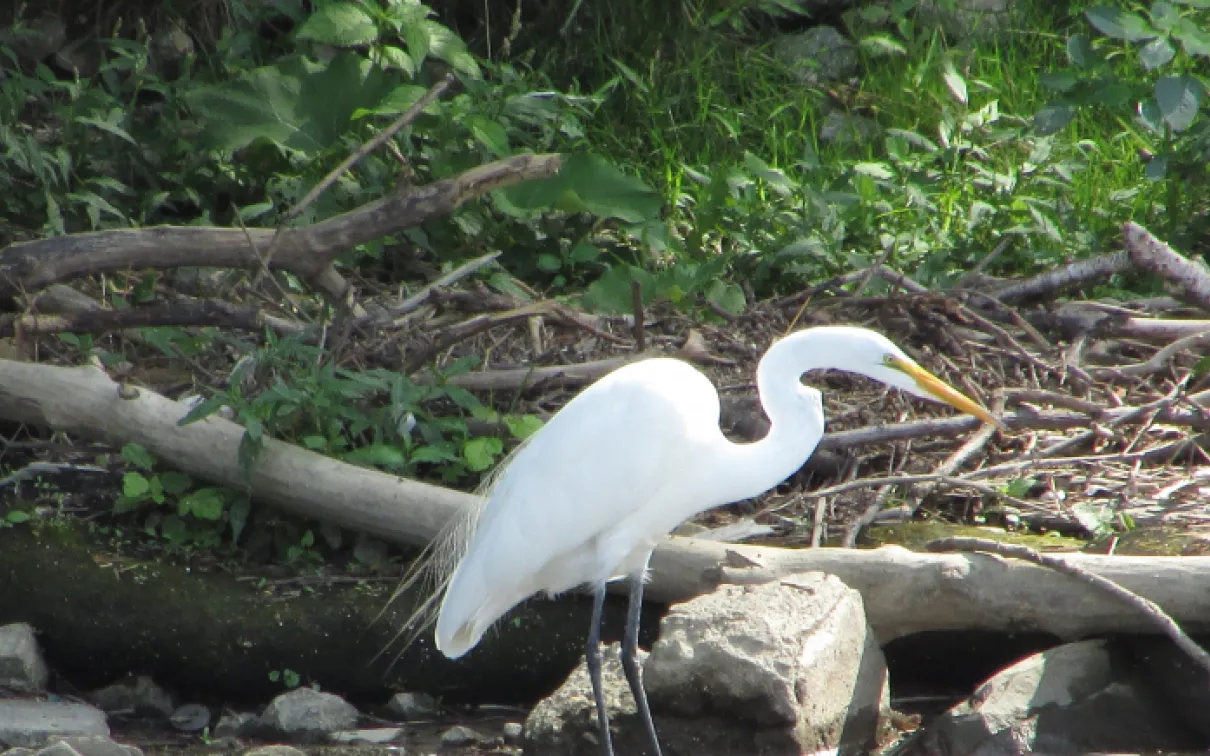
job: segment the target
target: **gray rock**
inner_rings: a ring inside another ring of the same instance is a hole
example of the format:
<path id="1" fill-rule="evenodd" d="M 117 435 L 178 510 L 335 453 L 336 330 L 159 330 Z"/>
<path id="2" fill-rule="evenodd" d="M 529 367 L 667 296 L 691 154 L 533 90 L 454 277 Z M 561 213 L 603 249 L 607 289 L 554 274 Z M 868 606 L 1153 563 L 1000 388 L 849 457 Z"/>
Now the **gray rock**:
<path id="1" fill-rule="evenodd" d="M 170 722 L 175 729 L 185 732 L 200 731 L 209 725 L 211 718 L 210 709 L 200 704 L 192 703 L 182 705 L 173 711 L 170 717 Z"/>
<path id="2" fill-rule="evenodd" d="M 441 736 L 441 742 L 444 747 L 459 747 L 471 745 L 481 742 L 485 740 L 484 736 L 473 729 L 463 725 L 456 725 L 445 730 Z"/>
<path id="3" fill-rule="evenodd" d="M 757 587 L 726 586 L 712 594 L 673 607 L 661 625 L 661 636 L 649 656 L 643 653 L 645 684 L 662 747 L 670 753 L 794 755 L 839 747 L 841 753 L 865 753 L 876 740 L 881 714 L 889 708 L 884 659 L 866 624 L 861 596 L 833 577 L 812 573 Z M 524 725 L 526 756 L 596 754 L 596 719 L 586 667 L 582 663 L 556 692 L 535 707 Z M 604 650 L 603 685 L 616 753 L 647 754 L 650 746 L 618 659 L 618 643 Z"/>
<path id="4" fill-rule="evenodd" d="M 934 0 L 920 0 L 918 7 L 918 18 L 922 25 L 940 26 L 947 34 L 959 40 L 987 38 L 1001 31 L 1015 22 L 1020 15 L 1019 3 L 1014 0 L 948 0 L 941 2 Z"/>
<path id="5" fill-rule="evenodd" d="M 820 127 L 820 142 L 828 144 L 833 143 L 843 145 L 871 142 L 879 137 L 882 131 L 881 126 L 875 121 L 867 117 L 849 114 L 834 110 L 826 115 Z"/>
<path id="6" fill-rule="evenodd" d="M 40 756 L 47 753 L 49 748 L 63 747 L 80 756 L 142 756 L 142 751 L 137 747 L 118 743 L 105 736 L 95 735 L 91 736 L 72 736 L 52 738 L 51 744 L 45 749 L 38 752 Z M 69 756 L 68 751 L 62 751 L 63 756 Z"/>
<path id="7" fill-rule="evenodd" d="M 820 25 L 799 33 L 783 35 L 773 42 L 772 51 L 775 56 L 789 66 L 796 77 L 804 83 L 813 86 L 823 83 L 848 81 L 858 74 L 860 58 L 856 45 L 832 26 Z"/>
<path id="8" fill-rule="evenodd" d="M 137 676 L 122 680 L 95 691 L 87 696 L 89 701 L 109 713 L 129 713 L 144 714 L 155 713 L 169 718 L 175 709 L 175 705 L 170 694 L 148 676 Z"/>
<path id="9" fill-rule="evenodd" d="M 87 704 L 30 700 L 5 699 L 0 701 L 0 746 L 40 747 L 49 743 L 53 736 L 100 735 L 108 737 L 109 730 L 104 712 Z"/>
<path id="10" fill-rule="evenodd" d="M 256 725 L 258 718 L 255 714 L 244 712 L 233 712 L 225 711 L 220 716 L 212 731 L 212 735 L 218 738 L 236 737 L 247 734 Z"/>
<path id="11" fill-rule="evenodd" d="M 360 716 L 356 708 L 338 696 L 308 688 L 300 688 L 277 696 L 266 709 L 259 719 L 259 725 L 264 729 L 307 739 L 337 731 L 355 728 Z"/>
<path id="12" fill-rule="evenodd" d="M 272 744 L 263 746 L 255 747 L 243 752 L 242 756 L 307 756 L 306 752 L 292 746 L 279 744 Z"/>
<path id="13" fill-rule="evenodd" d="M 819 573 L 806 573 L 760 586 L 725 586 L 710 594 L 674 607 L 661 623 L 660 637 L 644 667 L 646 688 L 653 707 L 689 718 L 713 714 L 763 727 L 783 728 L 787 752 L 814 751 L 835 748 L 860 751 L 875 745 L 880 718 L 890 710 L 885 659 L 867 624 L 861 596 L 835 577 Z"/>
<path id="14" fill-rule="evenodd" d="M 346 730 L 330 733 L 328 737 L 329 741 L 342 744 L 385 744 L 403 741 L 404 731 L 402 727 L 385 727 L 383 728 L 369 728 L 353 730 Z"/>
<path id="15" fill-rule="evenodd" d="M 26 623 L 14 623 L 0 627 L 0 686 L 22 691 L 32 692 L 45 690 L 48 679 L 48 671 L 35 636 L 34 628 Z"/>
<path id="16" fill-rule="evenodd" d="M 68 744 L 61 742 L 56 742 L 35 752 L 36 756 L 80 756 L 82 755 Z"/>
<path id="17" fill-rule="evenodd" d="M 511 745 L 520 745 L 523 739 L 524 729 L 522 723 L 512 722 L 504 723 L 502 735 L 505 743 Z"/>
<path id="18" fill-rule="evenodd" d="M 20 62 L 30 64 L 39 62 L 58 51 L 66 43 L 67 35 L 66 25 L 61 18 L 51 15 L 43 15 L 27 21 L 22 26 L 15 26 L 0 30 L 0 44 L 10 46 Z"/>
<path id="19" fill-rule="evenodd" d="M 919 754 L 1008 756 L 1018 754 L 1162 751 L 1205 749 L 1205 739 L 1190 731 L 1168 707 L 1165 701 L 1137 679 L 1109 641 L 1087 641 L 1061 646 L 1033 656 L 1001 672 L 979 688 L 973 696 L 928 726 L 912 743 L 907 753 Z"/>
<path id="20" fill-rule="evenodd" d="M 431 718 L 437 713 L 437 705 L 435 699 L 428 694 L 407 692 L 400 692 L 393 695 L 385 707 L 388 712 L 402 718 L 406 721 Z"/>

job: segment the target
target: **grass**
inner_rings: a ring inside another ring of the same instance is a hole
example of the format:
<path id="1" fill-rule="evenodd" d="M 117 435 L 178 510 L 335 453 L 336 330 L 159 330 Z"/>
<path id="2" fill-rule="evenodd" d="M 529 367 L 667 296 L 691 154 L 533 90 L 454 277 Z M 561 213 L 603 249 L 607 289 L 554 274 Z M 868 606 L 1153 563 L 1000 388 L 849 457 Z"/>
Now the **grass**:
<path id="1" fill-rule="evenodd" d="M 925 283 L 944 283 L 972 266 L 1008 236 L 1014 241 L 987 273 L 1024 275 L 1069 259 L 1099 253 L 1116 242 L 1123 219 L 1164 222 L 1174 182 L 1146 182 L 1140 150 L 1156 148 L 1129 118 L 1129 111 L 1083 110 L 1067 128 L 1047 139 L 1033 135 L 1030 119 L 1056 95 L 1042 84 L 1042 73 L 1067 66 L 1065 47 L 1069 34 L 1090 31 L 1078 9 L 1057 11 L 1039 0 L 1031 3 L 1012 30 L 970 43 L 951 45 L 935 30 L 900 39 L 907 54 L 864 60 L 858 82 L 812 88 L 798 82 L 768 50 L 769 30 L 747 35 L 709 26 L 680 4 L 620 4 L 587 19 L 574 48 L 554 48 L 547 58 L 575 71 L 580 87 L 610 92 L 587 133 L 587 143 L 660 189 L 674 225 L 681 226 L 688 242 L 679 252 L 690 258 L 722 251 L 744 258 L 769 255 L 807 235 L 821 217 L 806 217 L 811 192 L 831 194 L 845 230 L 832 238 L 827 257 L 796 269 L 808 279 L 888 253 L 888 261 L 920 271 Z M 931 153 L 911 147 L 897 159 L 887 136 L 854 144 L 822 144 L 816 139 L 827 108 L 839 106 L 872 117 L 885 129 L 909 132 L 939 145 Z M 723 197 L 699 177 L 752 172 L 748 153 L 786 175 L 792 196 L 781 195 L 765 180 Z M 970 101 L 961 103 L 946 80 L 947 63 L 964 82 Z M 871 179 L 860 171 L 871 162 L 890 166 L 893 176 Z M 947 121 L 951 129 L 948 146 L 941 134 Z M 971 218 L 987 210 L 988 218 L 976 224 Z"/>

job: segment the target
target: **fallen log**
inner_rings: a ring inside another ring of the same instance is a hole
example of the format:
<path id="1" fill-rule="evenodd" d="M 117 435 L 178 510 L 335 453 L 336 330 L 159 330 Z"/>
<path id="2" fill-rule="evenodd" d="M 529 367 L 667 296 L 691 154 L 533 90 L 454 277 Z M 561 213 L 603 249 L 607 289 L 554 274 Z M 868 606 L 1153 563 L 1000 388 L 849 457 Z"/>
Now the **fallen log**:
<path id="1" fill-rule="evenodd" d="M 418 545 L 429 542 L 449 519 L 475 501 L 470 495 L 349 465 L 285 443 L 270 440 L 247 478 L 237 460 L 242 427 L 214 416 L 181 428 L 176 422 L 187 412 L 183 406 L 152 391 L 119 386 L 97 367 L 66 368 L 0 360 L 0 417 L 103 438 L 115 444 L 139 442 L 160 459 L 196 477 L 249 492 L 258 499 L 296 514 L 364 531 L 398 543 Z M 1138 616 L 1064 575 L 1032 565 L 981 554 L 918 554 L 893 546 L 870 551 L 835 549 L 788 550 L 672 537 L 655 551 L 647 596 L 654 602 L 682 601 L 711 590 L 721 583 L 759 583 L 797 572 L 819 570 L 835 574 L 863 594 L 871 623 L 882 642 L 921 631 L 967 629 L 1016 632 L 1035 630 L 1066 638 L 1109 632 L 1147 632 L 1148 626 Z M 1200 588 L 1210 581 L 1210 557 L 1114 557 L 1075 554 L 1065 557 L 1159 604 L 1191 632 L 1210 630 L 1210 594 Z"/>

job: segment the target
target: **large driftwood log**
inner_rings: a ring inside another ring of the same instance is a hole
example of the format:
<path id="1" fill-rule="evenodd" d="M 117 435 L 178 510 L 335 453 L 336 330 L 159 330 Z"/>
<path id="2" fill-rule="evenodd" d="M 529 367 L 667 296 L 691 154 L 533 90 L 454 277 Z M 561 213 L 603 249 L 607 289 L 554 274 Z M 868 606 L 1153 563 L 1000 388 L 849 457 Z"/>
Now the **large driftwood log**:
<path id="1" fill-rule="evenodd" d="M 242 427 L 215 416 L 181 428 L 184 407 L 147 389 L 125 390 L 95 367 L 65 368 L 0 360 L 0 417 L 101 437 L 116 443 L 139 442 L 163 460 L 195 476 L 236 488 L 248 487 L 256 498 L 300 515 L 329 521 L 405 544 L 426 544 L 450 518 L 474 501 L 470 495 L 348 465 L 282 442 L 269 441 L 249 478 L 242 473 L 237 456 Z M 1149 630 L 1144 620 L 1068 577 L 1029 564 L 976 554 L 917 554 L 891 546 L 872 551 L 833 549 L 792 550 L 727 544 L 672 537 L 655 552 L 648 596 L 657 603 L 684 600 L 713 589 L 720 582 L 757 583 L 800 571 L 821 570 L 834 574 L 863 593 L 871 623 L 882 641 L 925 630 L 969 629 L 1049 632 L 1065 638 L 1100 632 Z M 1137 558 L 1072 555 L 1068 558 L 1156 602 L 1194 633 L 1210 629 L 1210 593 L 1201 588 L 1210 581 L 1210 557 Z"/>
<path id="2" fill-rule="evenodd" d="M 157 227 L 141 229 L 124 229 L 70 235 L 14 244 L 0 251 L 0 298 L 89 275 L 135 269 L 163 269 L 183 266 L 258 267 L 271 247 L 274 255 L 263 264 L 297 273 L 307 279 L 324 274 L 334 257 L 346 250 L 447 214 L 471 198 L 527 180 L 553 176 L 560 168 L 559 154 L 523 154 L 477 167 L 457 176 L 420 187 L 410 187 L 346 213 L 313 225 L 281 230 L 258 228 Z"/>

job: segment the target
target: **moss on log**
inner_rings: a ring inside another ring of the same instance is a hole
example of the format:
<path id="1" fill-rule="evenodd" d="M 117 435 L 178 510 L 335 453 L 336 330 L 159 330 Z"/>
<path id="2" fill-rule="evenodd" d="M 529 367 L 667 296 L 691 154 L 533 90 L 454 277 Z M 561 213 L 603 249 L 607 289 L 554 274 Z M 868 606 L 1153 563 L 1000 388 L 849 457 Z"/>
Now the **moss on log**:
<path id="1" fill-rule="evenodd" d="M 317 585 L 282 597 L 221 571 L 205 572 L 166 562 L 116 556 L 89 542 L 81 527 L 57 522 L 0 530 L 0 623 L 23 621 L 35 626 L 51 667 L 78 686 L 102 685 L 128 673 L 149 674 L 162 684 L 191 696 L 216 695 L 228 700 L 261 701 L 283 689 L 269 678 L 270 672 L 290 669 L 327 690 L 365 700 L 384 698 L 391 690 L 424 691 L 453 700 L 530 701 L 554 689 L 579 660 L 591 613 L 591 601 L 573 594 L 556 601 L 533 600 L 507 617 L 476 651 L 453 663 L 434 649 L 427 633 L 392 662 L 400 644 L 395 634 L 418 600 L 418 595 L 403 595 L 384 611 L 393 582 Z M 624 601 L 610 600 L 606 624 L 617 636 L 624 620 Z"/>

